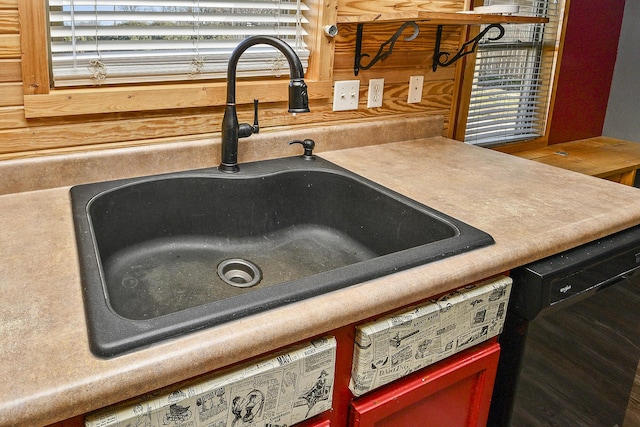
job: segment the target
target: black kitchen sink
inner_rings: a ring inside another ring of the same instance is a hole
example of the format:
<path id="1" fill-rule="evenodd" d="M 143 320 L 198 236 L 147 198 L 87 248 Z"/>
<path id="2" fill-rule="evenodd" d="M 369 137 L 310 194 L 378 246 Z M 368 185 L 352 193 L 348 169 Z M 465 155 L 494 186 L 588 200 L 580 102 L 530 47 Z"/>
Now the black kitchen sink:
<path id="1" fill-rule="evenodd" d="M 76 186 L 71 191 L 91 349 L 97 356 L 109 357 L 165 339 L 270 309 L 493 243 L 488 234 L 378 185 L 320 158 L 308 159 L 294 157 L 243 164 L 240 173 L 230 174 L 208 169 Z"/>

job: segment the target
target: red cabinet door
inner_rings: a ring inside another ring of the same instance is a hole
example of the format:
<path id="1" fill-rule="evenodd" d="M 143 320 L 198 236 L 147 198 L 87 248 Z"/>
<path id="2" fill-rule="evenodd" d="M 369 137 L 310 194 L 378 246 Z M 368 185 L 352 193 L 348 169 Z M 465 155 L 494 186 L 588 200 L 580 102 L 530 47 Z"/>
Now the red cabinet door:
<path id="1" fill-rule="evenodd" d="M 429 427 L 482 426 L 486 425 L 498 361 L 500 348 L 496 342 L 489 342 L 469 349 L 372 392 L 361 398 L 354 400 L 351 404 L 350 427 Z"/>

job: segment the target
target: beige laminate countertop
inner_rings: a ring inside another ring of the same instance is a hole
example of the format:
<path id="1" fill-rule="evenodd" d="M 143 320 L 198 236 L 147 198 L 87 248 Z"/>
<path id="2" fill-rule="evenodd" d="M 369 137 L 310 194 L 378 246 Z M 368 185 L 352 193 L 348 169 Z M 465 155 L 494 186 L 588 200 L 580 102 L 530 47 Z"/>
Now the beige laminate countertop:
<path id="1" fill-rule="evenodd" d="M 1 237 L 0 242 L 0 384 L 0 425 L 43 425 L 81 414 L 272 350 L 489 276 L 640 223 L 640 190 L 439 137 L 432 137 L 385 144 L 325 152 L 319 155 L 434 208 L 490 233 L 496 241 L 494 245 L 327 294 L 164 342 L 135 352 L 110 359 L 95 358 L 88 346 L 68 186 L 0 196 Z"/>

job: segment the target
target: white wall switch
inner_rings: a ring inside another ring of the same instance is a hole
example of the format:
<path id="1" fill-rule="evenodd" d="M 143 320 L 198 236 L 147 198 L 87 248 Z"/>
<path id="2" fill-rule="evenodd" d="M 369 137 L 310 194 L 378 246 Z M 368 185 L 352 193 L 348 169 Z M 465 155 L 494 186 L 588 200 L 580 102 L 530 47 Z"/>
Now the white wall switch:
<path id="1" fill-rule="evenodd" d="M 334 90 L 333 111 L 358 110 L 359 90 L 359 80 L 349 80 L 347 81 L 336 81 L 334 84 Z"/>
<path id="2" fill-rule="evenodd" d="M 382 106 L 384 85 L 384 78 L 377 79 L 371 79 L 369 80 L 367 108 L 374 108 Z"/>
<path id="3" fill-rule="evenodd" d="M 423 88 L 424 76 L 411 76 L 410 79 L 409 86 L 408 99 L 407 103 L 417 103 L 421 102 L 422 98 L 422 92 Z"/>

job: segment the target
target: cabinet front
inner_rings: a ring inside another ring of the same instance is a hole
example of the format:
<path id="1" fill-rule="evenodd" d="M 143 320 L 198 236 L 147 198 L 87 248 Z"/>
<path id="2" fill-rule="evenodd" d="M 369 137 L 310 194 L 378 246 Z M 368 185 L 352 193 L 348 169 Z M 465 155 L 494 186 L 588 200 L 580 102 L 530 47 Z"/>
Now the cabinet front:
<path id="1" fill-rule="evenodd" d="M 428 427 L 485 426 L 487 419 L 497 366 L 500 348 L 496 342 L 490 341 L 465 351 L 370 393 L 352 402 L 349 427 Z"/>

